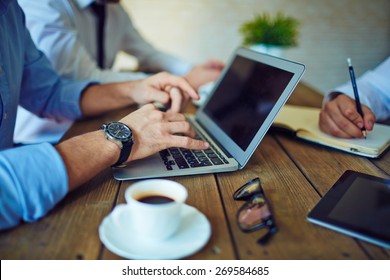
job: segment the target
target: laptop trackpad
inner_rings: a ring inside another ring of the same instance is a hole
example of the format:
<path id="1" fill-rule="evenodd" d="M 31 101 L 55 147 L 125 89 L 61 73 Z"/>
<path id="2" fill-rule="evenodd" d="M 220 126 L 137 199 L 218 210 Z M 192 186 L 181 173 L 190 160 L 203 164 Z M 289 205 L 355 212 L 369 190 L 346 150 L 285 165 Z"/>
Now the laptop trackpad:
<path id="1" fill-rule="evenodd" d="M 120 167 L 113 168 L 114 173 L 114 177 L 122 180 L 125 178 L 132 179 L 137 178 L 152 177 L 156 177 L 164 175 L 168 172 L 165 167 L 159 154 L 158 153 L 145 158 L 140 160 L 136 160 L 131 162 L 126 166 L 122 168 Z"/>

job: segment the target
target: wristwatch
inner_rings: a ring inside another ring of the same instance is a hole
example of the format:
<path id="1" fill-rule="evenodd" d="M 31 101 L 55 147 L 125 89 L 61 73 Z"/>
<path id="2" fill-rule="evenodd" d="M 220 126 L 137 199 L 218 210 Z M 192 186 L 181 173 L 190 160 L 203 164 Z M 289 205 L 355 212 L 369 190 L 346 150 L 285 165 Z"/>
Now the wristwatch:
<path id="1" fill-rule="evenodd" d="M 101 127 L 102 130 L 105 131 L 106 139 L 118 145 L 121 150 L 119 158 L 117 162 L 112 166 L 117 166 L 121 164 L 127 160 L 131 152 L 132 147 L 134 143 L 134 138 L 131 130 L 126 124 L 119 122 L 110 122 L 107 124 L 103 124 Z"/>

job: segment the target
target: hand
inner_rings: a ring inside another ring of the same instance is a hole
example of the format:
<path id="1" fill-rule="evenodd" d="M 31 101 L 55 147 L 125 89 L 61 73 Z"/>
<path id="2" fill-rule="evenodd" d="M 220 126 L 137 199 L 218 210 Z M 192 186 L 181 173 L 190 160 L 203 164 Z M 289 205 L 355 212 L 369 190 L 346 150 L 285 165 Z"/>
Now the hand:
<path id="1" fill-rule="evenodd" d="M 167 108 L 167 112 L 174 112 L 179 113 L 177 112 L 182 112 L 187 105 L 190 99 L 189 95 L 187 94 L 183 94 L 183 92 L 179 89 L 177 87 L 173 87 L 169 89 L 168 89 L 171 101 L 169 105 L 170 105 L 168 109 Z"/>
<path id="2" fill-rule="evenodd" d="M 364 120 L 357 111 L 356 107 L 355 100 L 344 94 L 340 94 L 329 102 L 325 104 L 320 113 L 319 126 L 322 131 L 337 137 L 346 138 L 362 138 L 363 134 L 361 128 L 365 127 L 366 131 L 371 131 L 375 122 L 375 116 L 371 110 L 366 106 L 362 104 L 362 108 L 364 115 Z"/>
<path id="3" fill-rule="evenodd" d="M 211 59 L 202 65 L 195 66 L 186 77 L 185 77 L 192 86 L 197 90 L 202 85 L 208 82 L 213 81 L 218 77 L 221 71 L 225 67 L 224 63 L 218 60 Z M 169 87 L 165 90 L 168 91 L 170 96 L 170 101 L 169 108 L 166 110 L 169 112 L 182 112 L 187 105 L 191 98 L 188 94 L 183 93 L 179 88 L 173 87 Z M 195 99 L 198 100 L 199 98 Z"/>
<path id="4" fill-rule="evenodd" d="M 212 59 L 210 59 L 203 64 L 195 66 L 191 70 L 185 77 L 192 86 L 193 86 L 197 91 L 200 86 L 209 82 L 214 81 L 217 79 L 225 65 L 224 64 L 224 63 L 218 60 Z"/>
<path id="5" fill-rule="evenodd" d="M 169 74 L 165 72 L 161 72 L 148 78 L 138 81 L 134 81 L 130 82 L 130 93 L 132 100 L 138 104 L 142 104 L 154 102 L 158 102 L 166 106 L 171 105 L 171 112 L 178 112 L 185 106 L 183 106 L 189 98 L 199 99 L 198 95 L 185 79 Z"/>
<path id="6" fill-rule="evenodd" d="M 190 149 L 207 149 L 210 145 L 206 142 L 194 139 L 195 133 L 188 122 L 186 121 L 185 116 L 179 113 L 167 112 L 158 111 L 153 104 L 148 104 L 120 120 L 122 122 L 128 125 L 132 130 L 134 138 L 134 144 L 128 161 L 144 158 L 166 148 L 173 147 L 178 147 Z M 175 134 L 184 134 L 184 136 L 179 136 Z"/>

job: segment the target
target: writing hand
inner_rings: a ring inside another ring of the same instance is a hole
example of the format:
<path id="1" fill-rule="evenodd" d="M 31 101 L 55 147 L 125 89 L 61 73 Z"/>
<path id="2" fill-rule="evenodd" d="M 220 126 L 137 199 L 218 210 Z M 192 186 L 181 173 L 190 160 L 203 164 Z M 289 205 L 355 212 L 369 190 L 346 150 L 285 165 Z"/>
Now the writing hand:
<path id="1" fill-rule="evenodd" d="M 362 108 L 364 115 L 364 120 L 357 111 L 355 101 L 345 94 L 338 94 L 335 98 L 324 105 L 320 113 L 319 126 L 322 131 L 334 136 L 344 138 L 364 138 L 361 128 L 365 127 L 367 131 L 372 131 L 375 121 L 375 114 L 366 106 L 362 104 Z"/>

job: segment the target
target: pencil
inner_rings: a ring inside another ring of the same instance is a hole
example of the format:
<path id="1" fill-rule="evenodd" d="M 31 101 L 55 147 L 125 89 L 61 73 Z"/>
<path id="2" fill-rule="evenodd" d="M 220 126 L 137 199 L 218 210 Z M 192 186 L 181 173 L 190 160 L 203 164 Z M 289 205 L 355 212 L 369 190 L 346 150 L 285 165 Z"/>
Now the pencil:
<path id="1" fill-rule="evenodd" d="M 349 70 L 349 72 L 351 80 L 355 98 L 356 107 L 358 112 L 361 116 L 363 119 L 363 126 L 361 129 L 362 132 L 365 138 L 366 138 L 367 132 L 364 125 L 364 114 L 361 106 L 360 99 L 356 82 L 354 71 L 350 58 L 347 59 Z"/>

